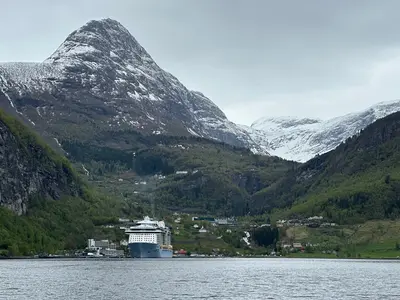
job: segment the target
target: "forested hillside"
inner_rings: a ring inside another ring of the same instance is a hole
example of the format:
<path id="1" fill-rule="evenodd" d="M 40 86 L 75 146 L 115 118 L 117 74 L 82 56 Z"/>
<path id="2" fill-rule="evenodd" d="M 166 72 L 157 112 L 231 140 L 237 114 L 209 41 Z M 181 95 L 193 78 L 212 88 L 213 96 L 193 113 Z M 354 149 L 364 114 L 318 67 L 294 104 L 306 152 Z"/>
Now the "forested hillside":
<path id="1" fill-rule="evenodd" d="M 173 137 L 158 135 L 145 135 L 132 131 L 124 131 L 113 137 L 118 143 L 118 147 L 111 144 L 101 145 L 102 136 L 97 136 L 97 143 L 62 140 L 61 144 L 72 160 L 83 164 L 90 173 L 89 180 L 96 182 L 100 181 L 107 186 L 112 187 L 125 185 L 115 179 L 127 174 L 131 175 L 132 184 L 121 188 L 117 192 L 130 194 L 136 200 L 141 196 L 132 194 L 135 188 L 134 182 L 146 180 L 159 174 L 163 177 L 154 185 L 147 184 L 146 194 L 151 192 L 157 201 L 157 205 L 172 210 L 207 213 L 219 215 L 244 215 L 250 210 L 248 200 L 256 192 L 272 184 L 297 163 L 286 161 L 277 157 L 272 157 L 255 155 L 248 150 L 201 138 L 193 137 Z M 125 141 L 125 149 L 121 149 L 121 140 Z"/>
<path id="2" fill-rule="evenodd" d="M 0 230 L 0 252 L 4 255 L 17 255 L 84 246 L 86 239 L 96 233 L 96 225 L 116 222 L 118 216 L 140 216 L 149 212 L 150 198 L 156 199 L 158 213 L 176 211 L 226 216 L 269 213 L 273 219 L 300 216 L 322 215 L 334 222 L 352 224 L 372 219 L 398 218 L 400 214 L 400 113 L 396 113 L 376 122 L 332 151 L 302 164 L 286 161 L 280 158 L 254 155 L 248 150 L 196 137 L 171 137 L 159 135 L 145 135 L 132 131 L 122 131 L 107 137 L 108 142 L 104 143 L 101 134 L 91 141 L 61 140 L 60 143 L 76 168 L 71 167 L 68 159 L 57 154 L 38 137 L 15 119 L 0 113 L 1 194 L 0 218 L 2 226 Z M 112 139 L 118 143 L 113 146 Z M 75 169 L 81 172 L 78 176 Z"/>
<path id="3" fill-rule="evenodd" d="M 290 171 L 277 183 L 255 194 L 252 199 L 252 206 L 254 214 L 281 208 L 282 210 L 275 213 L 276 217 L 301 215 L 306 216 L 321 214 L 340 223 L 353 223 L 373 219 L 396 218 L 400 216 L 400 111 L 377 121 L 355 136 L 348 139 L 336 149 L 298 166 L 294 172 Z"/>
<path id="4" fill-rule="evenodd" d="M 0 111 L 0 234 L 0 255 L 23 255 L 33 253 L 54 251 L 58 249 L 73 248 L 84 245 L 86 240 L 96 229 L 93 225 L 114 220 L 124 206 L 108 197 L 95 194 L 77 175 L 66 158 L 57 154 L 38 137 L 18 121 Z"/>

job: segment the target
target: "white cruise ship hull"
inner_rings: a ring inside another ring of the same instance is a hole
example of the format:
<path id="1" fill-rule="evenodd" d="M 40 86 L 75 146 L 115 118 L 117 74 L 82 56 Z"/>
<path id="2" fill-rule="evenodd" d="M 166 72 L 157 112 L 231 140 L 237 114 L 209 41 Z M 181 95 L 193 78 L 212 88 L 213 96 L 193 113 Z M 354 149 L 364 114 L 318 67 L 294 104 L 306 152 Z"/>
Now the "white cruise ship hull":
<path id="1" fill-rule="evenodd" d="M 173 252 L 172 250 L 168 249 L 161 249 L 159 245 L 158 244 L 148 243 L 130 243 L 129 246 L 130 253 L 132 258 L 172 258 Z"/>

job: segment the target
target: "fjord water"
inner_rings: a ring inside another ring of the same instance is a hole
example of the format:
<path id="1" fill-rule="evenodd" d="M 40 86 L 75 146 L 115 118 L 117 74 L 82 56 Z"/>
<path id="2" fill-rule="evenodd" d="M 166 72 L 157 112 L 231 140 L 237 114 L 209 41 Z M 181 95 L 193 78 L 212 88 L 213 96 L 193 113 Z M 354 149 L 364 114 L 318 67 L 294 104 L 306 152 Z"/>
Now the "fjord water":
<path id="1" fill-rule="evenodd" d="M 400 287 L 399 283 L 400 261 L 345 260 L 301 259 L 282 259 L 278 258 L 264 259 L 202 259 L 156 259 L 140 260 L 126 259 L 122 260 L 90 259 L 62 260 L 0 260 L 0 299 L 152 299 L 311 299 L 400 299 Z"/>

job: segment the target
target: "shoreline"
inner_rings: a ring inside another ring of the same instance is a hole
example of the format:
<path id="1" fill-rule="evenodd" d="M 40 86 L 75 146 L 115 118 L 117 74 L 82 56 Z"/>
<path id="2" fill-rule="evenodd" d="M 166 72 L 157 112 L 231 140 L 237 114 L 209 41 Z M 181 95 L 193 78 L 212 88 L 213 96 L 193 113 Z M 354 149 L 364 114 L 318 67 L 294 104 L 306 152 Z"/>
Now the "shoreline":
<path id="1" fill-rule="evenodd" d="M 378 258 L 356 257 L 352 258 L 342 257 L 304 257 L 298 256 L 294 257 L 286 256 L 218 256 L 220 257 L 212 256 L 184 256 L 180 257 L 172 257 L 167 259 L 225 259 L 229 258 L 242 259 L 249 259 L 253 258 L 262 259 L 292 259 L 323 260 L 381 260 L 388 261 L 386 260 L 400 261 L 400 257 L 386 257 Z M 61 260 L 68 259 L 75 260 L 79 259 L 92 260 L 151 260 L 157 260 L 161 258 L 145 258 L 143 259 L 127 257 L 90 257 L 68 256 L 39 257 L 29 256 L 17 256 L 15 257 L 0 257 L 0 260 L 36 260 L 57 259 Z"/>

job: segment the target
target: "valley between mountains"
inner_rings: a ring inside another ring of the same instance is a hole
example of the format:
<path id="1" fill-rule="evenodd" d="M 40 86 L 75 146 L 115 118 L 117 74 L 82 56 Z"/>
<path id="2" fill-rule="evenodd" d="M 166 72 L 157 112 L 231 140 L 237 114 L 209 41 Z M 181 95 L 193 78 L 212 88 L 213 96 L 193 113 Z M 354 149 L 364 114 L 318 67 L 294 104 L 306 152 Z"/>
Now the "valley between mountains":
<path id="1" fill-rule="evenodd" d="M 136 218 L 154 212 L 174 223 L 173 214 L 180 215 L 184 222 L 179 230 L 174 226 L 177 246 L 199 252 L 221 247 L 230 255 L 277 251 L 282 243 L 309 242 L 325 246 L 324 250 L 355 257 L 368 245 L 385 245 L 377 253 L 395 255 L 400 236 L 395 234 L 372 235 L 358 231 L 357 226 L 366 226 L 373 231 L 384 226 L 387 232 L 394 232 L 400 215 L 400 101 L 383 102 L 365 110 L 328 120 L 321 120 L 293 117 L 263 118 L 248 126 L 232 123 L 213 102 L 200 92 L 188 90 L 179 80 L 159 66 L 126 28 L 113 19 L 93 20 L 71 33 L 49 58 L 40 63 L 0 63 L 0 224 L 0 255 L 9 256 L 82 248 L 87 238 L 95 236 L 119 241 L 124 238 L 120 230 L 106 226 L 118 224 L 118 218 Z M 239 225 L 230 233 L 219 229 L 205 237 L 196 234 L 189 216 L 236 217 Z M 302 220 L 320 215 L 338 228 L 306 228 L 294 238 L 292 227 L 274 227 L 278 220 Z M 251 242 L 245 236 L 251 231 Z"/>

